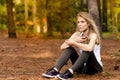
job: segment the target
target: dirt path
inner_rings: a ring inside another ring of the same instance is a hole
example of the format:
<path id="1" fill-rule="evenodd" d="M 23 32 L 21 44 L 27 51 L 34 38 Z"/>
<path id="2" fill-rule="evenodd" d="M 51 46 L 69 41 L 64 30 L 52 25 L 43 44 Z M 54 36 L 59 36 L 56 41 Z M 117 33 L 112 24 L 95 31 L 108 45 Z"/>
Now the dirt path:
<path id="1" fill-rule="evenodd" d="M 61 44 L 64 40 L 54 39 L 45 40 L 41 39 L 35 39 L 29 38 L 19 39 L 15 39 L 1 38 L 0 36 L 0 80 L 56 80 L 54 79 L 46 79 L 41 77 L 41 74 L 53 65 L 60 54 L 61 52 L 59 48 Z M 75 75 L 75 78 L 72 80 L 120 80 L 120 45 L 120 41 L 108 40 L 103 40 L 103 44 L 101 50 L 102 50 L 101 53 L 102 59 L 104 66 L 104 72 L 100 74 L 92 75 L 94 76 L 82 75 Z M 71 65 L 65 65 L 65 66 L 63 69 L 63 70 L 70 66 Z"/>

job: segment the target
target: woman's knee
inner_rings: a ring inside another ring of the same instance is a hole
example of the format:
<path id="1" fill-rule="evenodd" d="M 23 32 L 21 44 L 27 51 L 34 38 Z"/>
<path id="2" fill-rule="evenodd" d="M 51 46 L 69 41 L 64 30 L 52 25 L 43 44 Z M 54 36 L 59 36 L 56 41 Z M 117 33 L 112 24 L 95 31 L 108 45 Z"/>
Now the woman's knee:
<path id="1" fill-rule="evenodd" d="M 75 48 L 70 46 L 70 47 L 67 48 L 63 51 L 71 52 L 72 53 L 76 52 Z"/>

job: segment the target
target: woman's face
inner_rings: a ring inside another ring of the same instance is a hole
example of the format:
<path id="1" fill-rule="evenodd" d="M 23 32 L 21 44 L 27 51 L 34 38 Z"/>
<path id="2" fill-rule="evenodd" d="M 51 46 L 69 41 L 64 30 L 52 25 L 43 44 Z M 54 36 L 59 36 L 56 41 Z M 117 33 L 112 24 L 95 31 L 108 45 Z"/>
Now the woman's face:
<path id="1" fill-rule="evenodd" d="M 85 31 L 88 29 L 88 25 L 87 21 L 83 18 L 81 17 L 77 17 L 77 25 L 78 29 L 80 32 Z"/>

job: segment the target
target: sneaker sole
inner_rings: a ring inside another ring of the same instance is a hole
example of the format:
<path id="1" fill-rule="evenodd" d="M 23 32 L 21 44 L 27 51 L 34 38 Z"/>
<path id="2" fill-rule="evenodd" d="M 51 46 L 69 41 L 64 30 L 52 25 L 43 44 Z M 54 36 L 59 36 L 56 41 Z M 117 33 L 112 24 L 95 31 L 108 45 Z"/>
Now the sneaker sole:
<path id="1" fill-rule="evenodd" d="M 66 79 L 65 79 L 61 77 L 60 76 L 60 75 L 55 76 L 61 80 L 74 80 L 72 78 Z"/>
<path id="2" fill-rule="evenodd" d="M 48 74 L 43 73 L 42 76 L 46 78 L 56 78 L 56 76 L 46 75 Z"/>
<path id="3" fill-rule="evenodd" d="M 68 79 L 63 79 L 63 78 L 59 76 L 61 75 L 57 75 L 57 79 L 58 78 L 61 80 L 66 80 Z"/>

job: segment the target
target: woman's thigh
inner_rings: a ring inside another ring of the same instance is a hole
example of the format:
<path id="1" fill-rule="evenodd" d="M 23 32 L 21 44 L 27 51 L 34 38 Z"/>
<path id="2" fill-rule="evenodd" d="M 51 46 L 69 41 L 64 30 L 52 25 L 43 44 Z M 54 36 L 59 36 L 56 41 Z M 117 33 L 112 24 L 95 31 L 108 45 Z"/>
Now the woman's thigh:
<path id="1" fill-rule="evenodd" d="M 90 52 L 90 55 L 86 63 L 86 73 L 90 74 L 94 74 L 98 72 L 102 72 L 103 68 L 102 70 L 102 67 L 98 62 L 93 52 Z"/>

